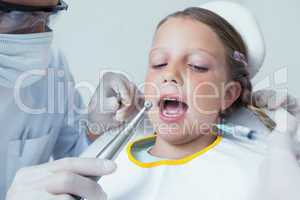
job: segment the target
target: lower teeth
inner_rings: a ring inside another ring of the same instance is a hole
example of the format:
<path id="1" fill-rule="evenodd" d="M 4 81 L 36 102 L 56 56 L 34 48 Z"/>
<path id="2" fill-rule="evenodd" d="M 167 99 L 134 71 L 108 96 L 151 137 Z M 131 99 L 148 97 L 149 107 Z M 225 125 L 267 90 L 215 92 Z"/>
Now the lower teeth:
<path id="1" fill-rule="evenodd" d="M 172 112 L 164 111 L 164 115 L 174 116 L 175 115 L 179 113 L 177 112 Z"/>
<path id="2" fill-rule="evenodd" d="M 163 114 L 163 115 L 168 116 L 176 116 L 180 115 L 186 111 L 186 106 L 185 104 L 181 102 L 169 101 L 162 101 L 160 104 L 160 108 Z"/>

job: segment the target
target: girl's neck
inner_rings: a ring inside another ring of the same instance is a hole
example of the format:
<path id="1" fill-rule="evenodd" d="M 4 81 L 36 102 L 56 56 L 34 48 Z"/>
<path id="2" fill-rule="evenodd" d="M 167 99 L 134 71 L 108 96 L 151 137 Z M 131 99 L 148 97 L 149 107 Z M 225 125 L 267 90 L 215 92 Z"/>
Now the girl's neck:
<path id="1" fill-rule="evenodd" d="M 209 135 L 202 135 L 190 142 L 182 144 L 171 144 L 166 141 L 157 134 L 156 141 L 154 146 L 150 151 L 151 154 L 158 157 L 170 159 L 181 159 L 185 157 L 193 154 L 202 150 L 207 147 L 215 141 L 216 137 L 217 136 Z"/>

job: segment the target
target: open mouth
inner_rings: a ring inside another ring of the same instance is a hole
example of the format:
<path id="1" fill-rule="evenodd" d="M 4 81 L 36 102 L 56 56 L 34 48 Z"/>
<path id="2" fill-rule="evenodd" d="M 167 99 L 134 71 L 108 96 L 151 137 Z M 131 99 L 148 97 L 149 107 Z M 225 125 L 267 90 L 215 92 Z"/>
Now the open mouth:
<path id="1" fill-rule="evenodd" d="M 163 121 L 168 122 L 177 122 L 184 118 L 185 114 L 186 113 L 188 109 L 188 105 L 178 97 L 162 97 L 159 102 L 158 105 L 160 109 L 160 117 Z"/>

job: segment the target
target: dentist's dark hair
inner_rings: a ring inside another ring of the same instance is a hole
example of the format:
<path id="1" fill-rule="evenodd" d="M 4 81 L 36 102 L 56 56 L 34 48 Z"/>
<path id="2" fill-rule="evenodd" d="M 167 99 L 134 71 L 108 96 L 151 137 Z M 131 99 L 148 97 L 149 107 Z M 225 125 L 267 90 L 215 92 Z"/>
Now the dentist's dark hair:
<path id="1" fill-rule="evenodd" d="M 172 18 L 184 18 L 194 20 L 205 24 L 211 28 L 217 35 L 221 41 L 225 48 L 226 54 L 226 61 L 229 68 L 229 75 L 232 80 L 240 83 L 242 89 L 240 97 L 235 101 L 231 107 L 226 110 L 227 111 L 221 114 L 225 115 L 230 114 L 234 109 L 243 106 L 247 106 L 251 104 L 251 98 L 252 86 L 249 75 L 248 66 L 244 63 L 237 60 L 233 58 L 234 52 L 237 51 L 245 56 L 244 57 L 246 63 L 248 61 L 248 57 L 245 43 L 240 35 L 231 24 L 227 22 L 224 18 L 208 10 L 196 7 L 191 7 L 181 11 L 179 11 L 172 14 L 163 19 L 157 26 L 157 30 L 167 21 Z M 180 29 L 180 27 L 177 28 Z"/>

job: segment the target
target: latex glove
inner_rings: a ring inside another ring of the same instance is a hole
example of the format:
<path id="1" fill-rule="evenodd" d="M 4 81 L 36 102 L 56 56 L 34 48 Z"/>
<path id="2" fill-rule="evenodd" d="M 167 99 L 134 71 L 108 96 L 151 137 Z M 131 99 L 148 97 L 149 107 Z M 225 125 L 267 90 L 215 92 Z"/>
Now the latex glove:
<path id="1" fill-rule="evenodd" d="M 298 128 L 298 124 L 297 120 L 283 109 L 281 109 L 276 112 L 275 117 L 275 121 L 277 125 L 276 129 L 272 132 L 267 141 L 268 148 L 266 158 L 263 163 L 261 167 L 261 182 L 259 197 L 254 199 L 264 200 L 268 199 L 277 200 L 300 200 L 300 192 L 299 188 L 300 182 L 300 168 L 293 150 L 293 141 L 292 137 Z"/>
<path id="2" fill-rule="evenodd" d="M 68 158 L 66 159 L 60 160 L 45 164 L 21 169 L 17 173 L 14 181 L 7 194 L 6 200 L 70 200 L 75 199 L 69 194 L 80 196 L 90 200 L 102 200 L 107 199 L 106 195 L 100 186 L 94 181 L 85 176 L 100 176 L 107 175 L 115 171 L 117 165 L 111 161 L 87 158 Z"/>
<path id="3" fill-rule="evenodd" d="M 257 107 L 266 108 L 270 110 L 276 110 L 280 108 L 281 107 L 285 109 L 290 113 L 297 118 L 298 122 L 300 122 L 300 104 L 299 100 L 292 96 L 287 93 L 287 92 L 271 90 L 261 90 L 254 92 L 253 97 L 254 102 L 253 102 Z"/>
<path id="4" fill-rule="evenodd" d="M 142 107 L 144 103 L 144 98 L 141 92 L 137 88 L 134 83 L 128 80 L 124 75 L 118 73 L 110 72 L 106 72 L 100 80 L 99 85 L 89 105 L 88 126 L 91 133 L 96 135 L 100 135 L 105 132 L 112 129 L 120 126 L 126 121 L 130 120 L 138 111 Z"/>

